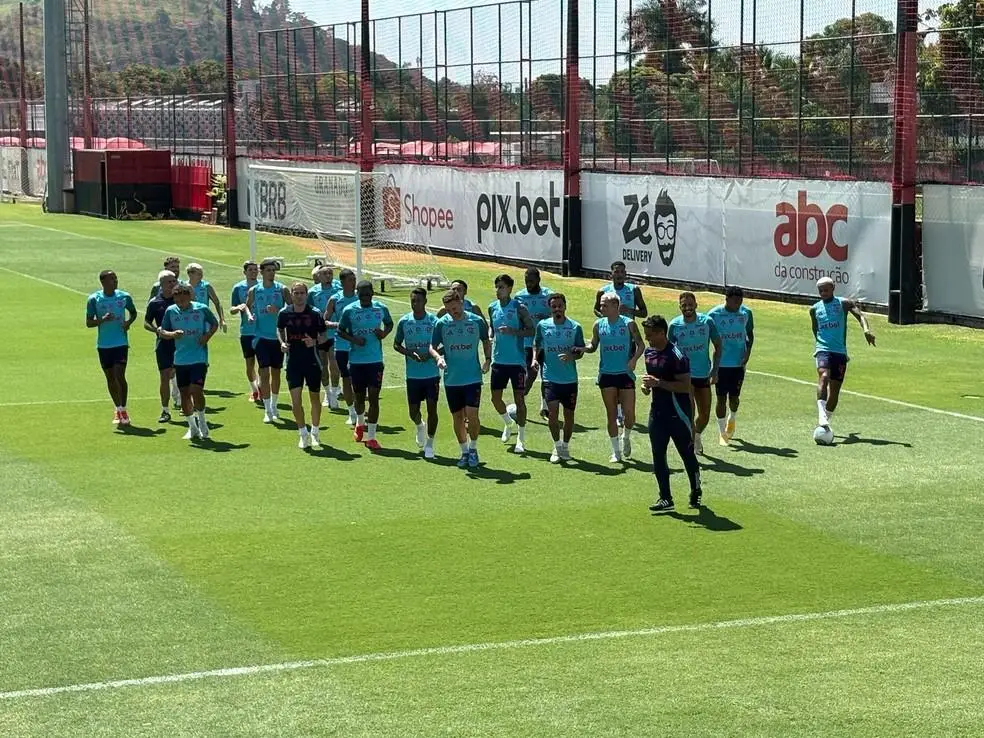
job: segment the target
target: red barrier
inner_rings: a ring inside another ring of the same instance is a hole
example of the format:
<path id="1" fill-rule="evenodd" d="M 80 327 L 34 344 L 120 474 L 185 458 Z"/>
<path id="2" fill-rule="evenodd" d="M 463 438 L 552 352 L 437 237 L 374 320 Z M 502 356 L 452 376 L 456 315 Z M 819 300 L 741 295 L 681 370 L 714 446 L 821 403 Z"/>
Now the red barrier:
<path id="1" fill-rule="evenodd" d="M 172 169 L 172 194 L 173 206 L 175 210 L 185 210 L 197 213 L 205 212 L 211 208 L 211 200 L 208 194 L 212 184 L 212 171 L 210 166 L 202 162 L 195 162 L 188 164 L 175 164 Z"/>

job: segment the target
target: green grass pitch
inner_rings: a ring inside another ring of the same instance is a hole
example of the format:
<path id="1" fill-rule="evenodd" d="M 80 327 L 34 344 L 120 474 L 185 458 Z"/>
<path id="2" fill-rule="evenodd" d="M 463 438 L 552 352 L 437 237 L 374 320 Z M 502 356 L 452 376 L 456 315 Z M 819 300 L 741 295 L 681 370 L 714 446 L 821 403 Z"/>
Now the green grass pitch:
<path id="1" fill-rule="evenodd" d="M 340 413 L 325 416 L 320 456 L 299 451 L 293 427 L 268 427 L 247 399 L 235 323 L 212 342 L 208 402 L 215 443 L 191 447 L 178 424 L 160 427 L 151 335 L 133 328 L 129 371 L 133 432 L 117 432 L 94 350 L 95 332 L 84 327 L 84 295 L 96 290 L 98 270 L 113 267 L 140 307 L 166 253 L 201 262 L 224 302 L 247 253 L 247 234 L 182 223 L 110 223 L 3 204 L 0 220 L 0 736 L 880 736 L 981 735 L 984 713 L 981 685 L 984 612 L 981 525 L 984 514 L 984 403 L 981 376 L 984 334 L 949 326 L 896 327 L 873 315 L 879 346 L 869 350 L 852 324 L 850 372 L 836 420 L 837 446 L 816 447 L 810 323 L 806 307 L 755 301 L 756 341 L 734 443 L 722 450 L 709 430 L 703 477 L 707 511 L 652 518 L 647 509 L 655 494 L 645 434 L 636 436 L 636 458 L 622 470 L 610 467 L 601 402 L 592 384 L 596 358 L 585 358 L 573 465 L 549 465 L 550 436 L 539 418 L 531 422 L 527 457 L 517 458 L 498 441 L 499 421 L 485 397 L 482 469 L 470 474 L 453 467 L 456 448 L 443 404 L 435 464 L 418 457 L 403 399 L 403 359 L 388 351 L 378 456 L 353 442 Z M 595 282 L 544 275 L 545 284 L 568 294 L 571 316 L 589 326 Z M 468 279 L 478 304 L 489 302 L 497 266 L 449 260 L 446 272 Z M 651 311 L 675 316 L 675 292 L 645 288 Z M 302 246 L 263 237 L 259 252 L 297 257 Z M 676 499 L 685 501 L 686 480 L 671 452 Z M 79 691 L 48 689 L 129 679 L 136 683 Z M 390 294 L 395 319 L 405 311 L 405 294 Z M 209 671 L 263 665 L 280 667 L 204 674 Z M 701 293 L 702 310 L 721 298 Z"/>

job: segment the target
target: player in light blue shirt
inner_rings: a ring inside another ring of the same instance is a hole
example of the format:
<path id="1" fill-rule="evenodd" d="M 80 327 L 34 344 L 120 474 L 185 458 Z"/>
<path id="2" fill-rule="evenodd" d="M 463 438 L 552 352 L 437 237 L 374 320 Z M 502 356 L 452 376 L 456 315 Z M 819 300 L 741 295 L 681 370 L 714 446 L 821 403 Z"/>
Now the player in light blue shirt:
<path id="1" fill-rule="evenodd" d="M 695 410 L 694 449 L 697 454 L 703 454 L 702 434 L 709 421 L 711 401 L 711 384 L 716 383 L 721 357 L 721 341 L 715 323 L 706 314 L 698 312 L 696 296 L 690 292 L 682 292 L 679 297 L 680 315 L 669 322 L 667 340 L 677 345 L 689 361 L 693 402 Z M 712 344 L 714 348 L 713 358 L 709 357 Z"/>
<path id="2" fill-rule="evenodd" d="M 746 366 L 751 354 L 754 340 L 754 328 L 752 311 L 743 305 L 743 292 L 740 287 L 732 286 L 725 291 L 725 302 L 711 309 L 708 314 L 714 323 L 721 341 L 721 358 L 716 387 L 717 398 L 715 411 L 719 427 L 719 444 L 725 447 L 734 435 L 736 427 L 736 416 L 740 403 L 740 396 L 746 372 Z"/>
<path id="3" fill-rule="evenodd" d="M 542 286 L 540 271 L 533 267 L 529 267 L 524 274 L 525 288 L 516 293 L 515 299 L 527 308 L 535 327 L 539 322 L 551 317 L 551 309 L 549 303 L 549 299 L 553 292 L 548 288 Z M 537 378 L 537 374 L 534 368 L 533 337 L 528 337 L 524 343 L 525 347 L 527 372 L 525 394 L 529 394 Z M 540 417 L 548 418 L 547 402 L 541 384 L 541 398 Z"/>
<path id="4" fill-rule="evenodd" d="M 180 278 L 180 258 L 176 256 L 168 256 L 163 261 L 163 271 L 169 271 L 176 277 L 178 285 L 184 282 Z M 148 298 L 148 302 L 156 297 L 159 293 L 161 289 L 160 281 L 158 276 L 158 280 L 153 284 Z"/>
<path id="5" fill-rule="evenodd" d="M 243 265 L 243 273 L 245 278 L 233 286 L 230 304 L 230 315 L 240 315 L 240 347 L 245 362 L 246 374 L 250 389 L 249 400 L 255 403 L 261 400 L 260 386 L 257 379 L 255 365 L 256 352 L 253 344 L 255 336 L 255 322 L 250 318 L 250 314 L 246 307 L 247 299 L 250 289 L 257 284 L 259 269 L 258 264 L 252 261 L 245 261 Z"/>
<path id="6" fill-rule="evenodd" d="M 126 426 L 131 423 L 127 412 L 128 388 L 126 372 L 129 345 L 128 336 L 129 329 L 138 315 L 131 295 L 118 289 L 118 276 L 111 270 L 105 270 L 98 275 L 102 288 L 88 296 L 86 306 L 86 327 L 97 329 L 97 351 L 101 367 L 106 378 L 108 390 L 115 407 L 113 424 Z"/>
<path id="7" fill-rule="evenodd" d="M 220 301 L 214 288 L 208 281 L 204 280 L 204 271 L 202 266 L 196 263 L 192 263 L 187 266 L 188 283 L 192 288 L 193 301 L 206 305 L 213 304 L 218 317 L 220 328 L 224 333 L 228 330 L 224 318 L 223 310 Z"/>
<path id="8" fill-rule="evenodd" d="M 810 313 L 815 345 L 814 353 L 818 377 L 817 393 L 818 425 L 829 430 L 831 417 L 837 406 L 848 363 L 847 343 L 848 315 L 853 315 L 861 326 L 868 345 L 875 346 L 875 336 L 870 330 L 867 319 L 856 302 L 850 299 L 834 296 L 835 284 L 831 278 L 825 276 L 816 283 L 821 299 L 810 308 Z"/>
<path id="9" fill-rule="evenodd" d="M 473 313 L 485 319 L 485 315 L 482 312 L 479 306 L 467 298 L 468 286 L 465 280 L 459 279 L 451 282 L 450 289 L 458 293 L 462 300 L 465 312 Z M 446 308 L 442 305 L 437 312 L 436 317 L 440 318 L 447 314 Z"/>
<path id="10" fill-rule="evenodd" d="M 188 421 L 188 429 L 184 440 L 206 439 L 210 436 L 205 414 L 204 387 L 208 369 L 208 343 L 220 326 L 214 314 L 207 305 L 193 301 L 193 288 L 189 285 L 179 285 L 173 290 L 174 302 L 165 312 L 159 336 L 164 340 L 175 341 L 174 367 L 182 403 L 182 411 Z"/>
<path id="11" fill-rule="evenodd" d="M 330 327 L 325 335 L 325 339 L 317 347 L 322 369 L 322 385 L 324 392 L 323 406 L 335 410 L 339 407 L 338 399 L 340 392 L 340 375 L 335 353 L 336 327 Z M 308 305 L 326 316 L 329 301 L 334 294 L 341 290 L 341 281 L 334 279 L 334 271 L 331 266 L 321 265 L 312 269 L 313 286 L 308 292 Z"/>
<path id="12" fill-rule="evenodd" d="M 534 370 L 539 370 L 542 355 L 542 386 L 548 409 L 548 426 L 554 442 L 554 449 L 549 460 L 554 463 L 570 459 L 569 444 L 573 434 L 575 413 L 578 391 L 578 377 L 576 363 L 584 354 L 574 349 L 585 349 L 585 343 L 582 326 L 566 316 L 566 296 L 561 293 L 552 293 L 549 299 L 549 305 L 552 315 L 537 324 L 532 348 L 534 356 Z M 564 407 L 563 437 L 559 420 L 559 406 Z"/>
<path id="13" fill-rule="evenodd" d="M 479 416 L 483 374 L 489 371 L 492 358 L 492 346 L 487 323 L 481 316 L 465 311 L 462 296 L 453 289 L 445 293 L 442 299 L 446 314 L 436 321 L 429 350 L 440 370 L 444 372 L 445 395 L 453 418 L 453 428 L 461 449 L 461 455 L 457 465 L 461 468 L 479 466 L 477 442 L 481 428 Z M 485 361 L 479 365 L 478 352 L 479 343 L 483 345 Z"/>
<path id="14" fill-rule="evenodd" d="M 415 288 L 410 295 L 411 311 L 400 318 L 395 329 L 394 350 L 405 357 L 405 365 L 407 396 L 410 417 L 416 427 L 416 439 L 418 447 L 423 449 L 425 458 L 434 459 L 434 439 L 438 424 L 437 406 L 440 388 L 440 371 L 429 350 L 437 318 L 426 310 L 427 292 L 424 288 Z M 427 408 L 427 424 L 422 421 L 421 406 L 425 401 Z"/>
<path id="15" fill-rule="evenodd" d="M 278 336 L 278 317 L 281 310 L 292 301 L 288 287 L 275 280 L 279 265 L 276 259 L 262 260 L 259 269 L 261 281 L 249 289 L 245 309 L 254 326 L 253 346 L 259 371 L 260 394 L 264 405 L 263 423 L 272 423 L 279 418 L 279 394 L 284 355 Z"/>
<path id="16" fill-rule="evenodd" d="M 489 324 L 493 345 L 493 359 L 490 378 L 492 404 L 503 420 L 502 442 L 506 443 L 510 439 L 513 417 L 502 399 L 504 390 L 511 383 L 513 391 L 515 422 L 518 426 L 518 436 L 514 451 L 521 454 L 525 452 L 525 432 L 527 413 L 525 398 L 526 393 L 525 384 L 527 373 L 525 350 L 525 338 L 532 337 L 535 326 L 525 306 L 510 295 L 515 282 L 509 274 L 500 274 L 495 280 L 496 299 L 488 305 Z"/>
<path id="17" fill-rule="evenodd" d="M 632 456 L 631 433 L 635 423 L 635 408 L 636 402 L 634 370 L 637 362 L 645 350 L 645 346 L 636 323 L 621 313 L 621 305 L 617 292 L 611 291 L 602 296 L 600 301 L 603 317 L 595 321 L 589 346 L 581 351 L 591 353 L 600 350 L 598 383 L 606 410 L 608 433 L 612 449 L 611 463 L 615 463 Z M 622 431 L 620 440 L 618 412 L 620 407 L 623 414 Z"/>
<path id="18" fill-rule="evenodd" d="M 632 320 L 643 319 L 648 316 L 648 310 L 640 287 L 627 281 L 627 268 L 624 262 L 616 261 L 611 264 L 611 282 L 597 291 L 594 309 L 595 316 L 601 318 L 603 314 L 601 307 L 601 299 L 606 294 L 614 293 L 620 298 L 620 314 Z M 624 425 L 623 409 L 620 404 L 617 409 L 617 420 L 619 427 Z"/>
<path id="19" fill-rule="evenodd" d="M 379 412 L 379 398 L 383 380 L 384 371 L 382 342 L 395 327 L 388 308 L 382 302 L 374 300 L 374 288 L 370 281 L 362 281 L 357 286 L 358 301 L 345 307 L 338 322 L 338 337 L 348 342 L 351 346 L 348 359 L 352 387 L 355 397 L 356 421 L 354 437 L 357 442 L 364 442 L 366 447 L 373 452 L 380 449 L 376 435 Z"/>
<path id="20" fill-rule="evenodd" d="M 329 298 L 324 315 L 329 331 L 336 331 L 338 323 L 345 309 L 359 300 L 356 290 L 357 279 L 354 271 L 347 269 L 342 269 L 338 277 L 342 288 Z M 341 381 L 342 395 L 347 407 L 348 416 L 346 424 L 354 428 L 357 424 L 357 417 L 349 363 L 350 343 L 339 336 L 335 332 L 334 353 L 339 375 Z"/>

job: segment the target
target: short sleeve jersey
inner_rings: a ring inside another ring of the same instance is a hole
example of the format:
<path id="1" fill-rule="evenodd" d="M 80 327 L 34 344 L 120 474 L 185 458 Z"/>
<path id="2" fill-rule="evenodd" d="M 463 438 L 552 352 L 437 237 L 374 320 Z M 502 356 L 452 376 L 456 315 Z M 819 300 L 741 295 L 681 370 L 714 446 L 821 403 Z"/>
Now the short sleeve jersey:
<path id="1" fill-rule="evenodd" d="M 643 355 L 647 374 L 665 381 L 674 381 L 678 376 L 690 373 L 690 367 L 688 359 L 678 346 L 668 343 L 663 349 L 647 347 Z M 676 415 L 689 421 L 691 414 L 691 402 L 689 393 L 676 393 L 656 388 L 651 393 L 653 414 L 662 415 Z"/>
<path id="2" fill-rule="evenodd" d="M 245 304 L 249 290 L 256 282 L 251 283 L 246 280 L 242 280 L 234 285 L 231 295 L 231 305 L 235 306 Z M 252 337 L 255 333 L 255 323 L 248 321 L 245 311 L 240 314 L 240 335 Z"/>
<path id="3" fill-rule="evenodd" d="M 209 305 L 209 290 L 210 284 L 207 280 L 202 280 L 196 285 L 192 286 L 193 294 L 193 301 L 206 305 Z"/>
<path id="4" fill-rule="evenodd" d="M 478 352 L 478 346 L 488 337 L 488 328 L 486 320 L 474 313 L 466 312 L 460 320 L 456 320 L 448 313 L 435 322 L 431 345 L 437 350 L 443 347 L 446 366 L 444 380 L 445 386 L 464 386 L 482 383 L 482 375 Z"/>
<path id="5" fill-rule="evenodd" d="M 382 343 L 374 331 L 384 326 L 391 327 L 394 323 L 387 307 L 379 301 L 374 300 L 367 306 L 363 306 L 357 301 L 347 306 L 342 313 L 339 323 L 339 328 L 352 336 L 365 338 L 365 344 L 361 346 L 353 344 L 349 350 L 349 364 L 376 364 L 383 363 L 383 354 Z"/>
<path id="6" fill-rule="evenodd" d="M 514 335 L 508 335 L 500 333 L 500 328 L 507 327 L 517 331 L 522 330 L 522 322 L 520 316 L 520 302 L 513 297 L 503 306 L 499 300 L 494 300 L 489 306 L 489 311 L 492 322 L 493 340 L 493 364 L 516 366 L 525 366 L 524 338 Z"/>
<path id="7" fill-rule="evenodd" d="M 635 291 L 636 285 L 626 282 L 621 287 L 617 287 L 612 283 L 605 285 L 602 289 L 602 293 L 614 293 L 618 295 L 622 306 L 630 308 L 635 308 Z"/>
<path id="8" fill-rule="evenodd" d="M 277 340 L 277 323 L 279 313 L 286 305 L 283 293 L 284 287 L 281 282 L 274 281 L 270 287 L 264 287 L 261 282 L 252 289 L 254 297 L 252 310 L 255 317 L 255 330 L 254 334 L 256 339 Z M 272 306 L 275 312 L 267 310 Z"/>
<path id="9" fill-rule="evenodd" d="M 549 305 L 549 298 L 553 294 L 552 290 L 541 286 L 539 292 L 535 293 L 530 293 L 526 288 L 515 294 L 515 299 L 526 308 L 530 315 L 534 326 L 551 316 L 551 311 Z M 533 337 L 527 337 L 524 341 L 524 347 L 528 348 L 533 345 Z"/>
<path id="10" fill-rule="evenodd" d="M 334 309 L 332 315 L 328 316 L 328 320 L 336 323 L 340 322 L 341 317 L 348 306 L 358 302 L 358 296 L 354 293 L 346 297 L 343 292 L 339 291 L 332 295 L 329 301 L 334 298 Z M 335 348 L 336 352 L 350 352 L 351 348 L 351 344 L 340 337 L 336 339 Z"/>
<path id="11" fill-rule="evenodd" d="M 537 325 L 533 343 L 537 350 L 542 350 L 544 355 L 543 372 L 543 381 L 561 384 L 573 384 L 579 380 L 575 361 L 561 361 L 559 356 L 570 353 L 574 347 L 584 347 L 585 343 L 582 326 L 569 318 L 558 324 L 552 317 L 540 321 Z"/>
<path id="12" fill-rule="evenodd" d="M 395 337 L 395 342 L 402 345 L 407 349 L 429 359 L 423 363 L 406 356 L 406 366 L 405 370 L 407 379 L 434 379 L 441 375 L 436 363 L 429 353 L 429 349 L 433 335 L 434 327 L 438 320 L 432 313 L 425 313 L 422 318 L 417 319 L 412 312 L 408 312 L 397 322 Z"/>
<path id="13" fill-rule="evenodd" d="M 200 338 L 212 328 L 219 326 L 216 317 L 206 305 L 194 301 L 183 311 L 176 305 L 169 306 L 164 315 L 164 329 L 170 331 L 183 330 L 183 336 L 175 340 L 175 352 L 174 363 L 178 366 L 185 366 L 197 364 L 207 364 L 209 360 L 208 347 L 200 344 Z"/>
<path id="14" fill-rule="evenodd" d="M 314 308 L 307 306 L 301 311 L 294 310 L 293 306 L 287 306 L 278 314 L 277 321 L 278 329 L 285 332 L 289 348 L 287 360 L 290 366 L 302 366 L 318 363 L 317 346 L 318 337 L 324 333 L 326 328 L 322 313 Z M 305 346 L 304 337 L 314 338 L 315 344 L 311 347 Z"/>
<path id="15" fill-rule="evenodd" d="M 711 369 L 710 348 L 712 341 L 719 337 L 716 325 L 706 314 L 697 313 L 693 321 L 687 322 L 682 315 L 675 316 L 669 324 L 668 335 L 669 341 L 677 345 L 688 359 L 692 377 L 704 379 L 709 377 Z"/>
<path id="16" fill-rule="evenodd" d="M 747 348 L 749 332 L 753 330 L 753 318 L 751 310 L 743 305 L 736 311 L 729 311 L 723 303 L 709 310 L 708 315 L 713 321 L 721 339 L 722 349 L 721 368 L 736 368 L 742 366 Z"/>
<path id="17" fill-rule="evenodd" d="M 124 327 L 128 311 L 136 312 L 135 306 L 129 293 L 117 289 L 110 295 L 106 295 L 102 289 L 91 294 L 87 299 L 86 316 L 91 319 L 100 318 L 107 314 L 112 314 L 112 320 L 101 323 L 97 329 L 97 347 L 102 349 L 129 346 L 128 334 Z"/>
<path id="18" fill-rule="evenodd" d="M 633 373 L 629 371 L 627 364 L 633 352 L 633 341 L 629 326 L 632 322 L 627 316 L 618 316 L 613 324 L 607 317 L 599 318 L 595 324 L 598 330 L 600 358 L 599 365 L 599 374 L 628 374 L 634 377 Z"/>
<path id="19" fill-rule="evenodd" d="M 163 327 L 163 319 L 167 308 L 174 304 L 173 297 L 165 298 L 159 294 L 149 302 L 145 311 L 144 321 L 159 328 Z M 160 345 L 161 340 L 158 336 L 154 346 Z"/>

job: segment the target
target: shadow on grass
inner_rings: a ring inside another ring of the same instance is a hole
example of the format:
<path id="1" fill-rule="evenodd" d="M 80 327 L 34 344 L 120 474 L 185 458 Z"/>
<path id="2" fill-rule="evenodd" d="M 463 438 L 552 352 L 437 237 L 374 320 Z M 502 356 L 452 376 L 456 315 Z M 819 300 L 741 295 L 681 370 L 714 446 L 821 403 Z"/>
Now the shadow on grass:
<path id="1" fill-rule="evenodd" d="M 689 523 L 693 527 L 698 527 L 715 532 L 730 532 L 742 530 L 743 526 L 727 518 L 716 515 L 710 507 L 704 506 L 689 515 L 675 511 L 667 513 L 653 513 L 653 517 L 668 517 L 683 522 Z"/>
<path id="2" fill-rule="evenodd" d="M 492 480 L 497 484 L 512 484 L 518 481 L 528 480 L 533 477 L 527 472 L 516 473 L 503 469 L 496 469 L 486 466 L 485 462 L 481 462 L 479 466 L 465 470 L 469 478 L 476 479 Z"/>
<path id="3" fill-rule="evenodd" d="M 199 439 L 193 442 L 194 448 L 217 453 L 225 453 L 249 448 L 251 444 L 247 443 L 235 444 L 230 442 L 218 440 L 211 437 L 203 440 Z"/>
<path id="4" fill-rule="evenodd" d="M 623 462 L 623 465 L 604 465 L 578 458 L 573 458 L 555 463 L 550 462 L 550 454 L 543 452 L 527 449 L 526 456 L 549 463 L 554 466 L 574 471 L 578 471 L 601 476 L 617 476 L 625 473 L 630 466 L 634 466 L 633 462 Z M 643 462 L 635 462 L 640 464 Z"/>
<path id="5" fill-rule="evenodd" d="M 123 435 L 139 437 L 151 437 L 158 436 L 166 432 L 164 428 L 159 427 L 155 428 L 130 425 L 122 426 L 117 427 L 119 433 Z"/>
<path id="6" fill-rule="evenodd" d="M 710 456 L 705 453 L 703 456 L 698 456 L 698 460 L 702 471 L 726 474 L 730 474 L 739 477 L 751 477 L 766 472 L 761 468 L 756 468 L 746 467 L 731 463 L 721 458 Z"/>
<path id="7" fill-rule="evenodd" d="M 834 438 L 839 442 L 839 445 L 867 444 L 874 446 L 887 446 L 891 445 L 900 446 L 906 448 L 912 448 L 912 444 L 906 442 L 902 442 L 885 439 L 867 438 L 861 437 L 854 433 L 851 433 L 843 437 L 838 436 Z"/>
<path id="8" fill-rule="evenodd" d="M 433 459 L 425 459 L 422 450 L 414 451 L 409 451 L 404 449 L 390 448 L 385 447 L 373 452 L 373 455 L 389 458 L 395 458 L 410 461 L 417 461 L 438 466 L 447 467 L 452 467 L 456 466 L 458 459 L 445 456 L 436 455 Z"/>
<path id="9" fill-rule="evenodd" d="M 732 447 L 735 451 L 761 455 L 771 455 L 783 458 L 796 458 L 799 453 L 796 449 L 790 448 L 783 448 L 759 445 L 740 439 L 733 439 L 733 443 L 738 444 Z"/>
<path id="10" fill-rule="evenodd" d="M 206 396 L 212 396 L 220 398 L 234 398 L 243 396 L 243 393 L 239 392 L 234 392 L 226 390 L 215 390 L 207 389 L 202 392 Z"/>
<path id="11" fill-rule="evenodd" d="M 361 458 L 361 454 L 352 454 L 340 448 L 327 445 L 323 445 L 318 449 L 305 449 L 304 451 L 307 455 L 320 458 L 331 459 L 342 461 L 349 461 Z"/>

